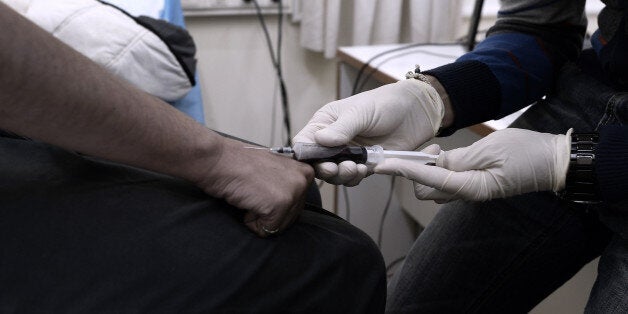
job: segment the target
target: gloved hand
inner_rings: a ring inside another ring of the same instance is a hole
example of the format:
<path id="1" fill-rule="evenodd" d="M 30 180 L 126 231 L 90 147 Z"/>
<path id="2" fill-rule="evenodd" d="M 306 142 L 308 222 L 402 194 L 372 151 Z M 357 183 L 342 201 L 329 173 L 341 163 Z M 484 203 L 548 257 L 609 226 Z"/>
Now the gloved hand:
<path id="1" fill-rule="evenodd" d="M 427 83 L 414 79 L 407 79 L 330 103 L 318 110 L 304 128 L 294 137 L 293 142 L 317 143 L 326 146 L 336 146 L 351 143 L 361 145 L 380 145 L 386 149 L 405 150 L 413 150 L 434 136 L 440 127 L 444 112 L 443 102 L 435 89 Z M 336 165 L 330 162 L 322 163 L 315 166 L 317 177 L 333 184 L 357 185 L 368 173 L 366 165 L 357 165 L 349 160 Z"/>
<path id="2" fill-rule="evenodd" d="M 374 169 L 375 173 L 396 175 L 400 175 L 415 181 L 415 196 L 420 199 L 430 199 L 439 202 L 445 202 L 455 199 L 463 199 L 481 201 L 538 191 L 558 191 L 564 189 L 567 170 L 569 165 L 571 138 L 569 129 L 566 135 L 556 135 L 520 129 L 505 129 L 493 133 L 469 146 L 441 152 L 434 167 L 407 160 L 389 159 L 377 165 Z M 438 146 L 434 145 L 423 150 L 429 153 L 438 153 Z"/>

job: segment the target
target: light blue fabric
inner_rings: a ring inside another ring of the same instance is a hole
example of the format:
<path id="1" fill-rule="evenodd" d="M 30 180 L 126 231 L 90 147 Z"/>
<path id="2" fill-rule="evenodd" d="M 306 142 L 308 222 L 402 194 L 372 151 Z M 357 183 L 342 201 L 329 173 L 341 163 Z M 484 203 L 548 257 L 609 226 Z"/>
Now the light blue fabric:
<path id="1" fill-rule="evenodd" d="M 200 90 L 198 74 L 195 74 L 195 79 L 197 83 L 186 96 L 171 104 L 176 108 L 187 114 L 202 124 L 205 124 L 201 91 Z M 165 4 L 160 17 L 161 18 L 181 27 L 185 28 L 185 23 L 181 6 L 180 0 L 165 0 Z"/>
<path id="2" fill-rule="evenodd" d="M 107 0 L 105 1 L 123 9 L 130 14 L 135 16 L 144 15 L 165 20 L 173 24 L 185 28 L 185 23 L 180 0 Z M 190 116 L 201 124 L 205 124 L 202 97 L 198 81 L 198 74 L 195 77 L 197 83 L 186 96 L 179 100 L 170 103 L 176 108 Z"/>

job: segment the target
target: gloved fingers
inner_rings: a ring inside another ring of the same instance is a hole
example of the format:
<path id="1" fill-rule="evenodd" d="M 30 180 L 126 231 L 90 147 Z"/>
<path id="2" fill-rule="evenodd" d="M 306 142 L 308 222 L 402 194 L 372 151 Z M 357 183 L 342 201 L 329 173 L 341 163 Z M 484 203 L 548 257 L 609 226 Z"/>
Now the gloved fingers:
<path id="1" fill-rule="evenodd" d="M 369 175 L 369 171 L 367 166 L 363 164 L 356 164 L 356 170 L 357 172 L 353 178 L 354 179 L 347 181 L 349 182 L 344 183 L 344 185 L 350 187 L 358 185 L 361 181 L 363 179 Z"/>
<path id="2" fill-rule="evenodd" d="M 414 191 L 416 199 L 427 200 L 432 200 L 439 204 L 445 203 L 458 198 L 453 194 L 444 192 L 428 186 L 415 182 L 414 183 Z M 431 144 L 423 149 L 422 152 L 430 154 L 439 154 L 441 151 L 439 144 Z"/>
<path id="3" fill-rule="evenodd" d="M 367 166 L 363 164 L 357 164 L 352 161 L 345 161 L 338 164 L 327 162 L 321 163 L 314 165 L 316 177 L 325 181 L 331 184 L 337 185 L 356 186 L 364 178 L 369 175 L 369 170 Z"/>
<path id="4" fill-rule="evenodd" d="M 432 154 L 435 155 L 440 153 L 441 151 L 440 147 L 439 145 L 434 143 L 428 146 L 420 151 L 428 154 Z"/>
<path id="5" fill-rule="evenodd" d="M 456 172 L 436 166 L 430 166 L 426 165 L 421 162 L 391 158 L 383 161 L 374 168 L 376 173 L 402 176 L 416 182 L 442 191 L 456 196 L 466 187 L 469 177 L 473 175 L 473 171 L 463 172 Z"/>
<path id="6" fill-rule="evenodd" d="M 455 195 L 441 191 L 431 187 L 418 183 L 414 182 L 414 191 L 416 199 L 425 200 L 432 200 L 439 204 L 442 204 L 458 198 Z"/>
<path id="7" fill-rule="evenodd" d="M 336 120 L 337 114 L 334 105 L 335 101 L 327 104 L 318 110 L 311 118 L 303 129 L 299 131 L 293 139 L 293 143 L 299 142 L 312 143 L 316 142 L 314 134 L 318 131 L 324 129 Z"/>
<path id="8" fill-rule="evenodd" d="M 318 131 L 314 134 L 316 142 L 325 146 L 336 146 L 343 145 L 351 141 L 352 139 L 365 130 L 364 122 L 361 117 L 364 116 L 364 113 L 356 112 L 351 110 L 347 110 L 338 116 L 336 120 L 325 128 Z"/>
<path id="9" fill-rule="evenodd" d="M 365 174 L 365 171 L 361 170 L 358 170 L 358 164 L 352 161 L 343 161 L 337 165 L 338 169 L 337 176 L 330 178 L 327 182 L 337 185 L 347 185 L 356 182 L 356 184 L 360 182 L 364 177 L 360 174 L 361 172 Z"/>
<path id="10" fill-rule="evenodd" d="M 322 163 L 314 164 L 315 174 L 316 177 L 329 183 L 333 183 L 329 181 L 338 175 L 339 168 L 338 170 L 338 165 L 332 162 L 324 162 Z"/>
<path id="11" fill-rule="evenodd" d="M 418 161 L 406 160 L 395 158 L 390 158 L 384 160 L 374 167 L 374 173 L 381 174 L 402 176 L 413 181 L 433 187 L 440 187 L 440 183 L 442 183 L 442 179 L 440 170 L 446 171 L 448 173 L 450 171 L 438 167 L 425 165 L 423 162 Z M 435 170 L 431 168 L 437 168 Z"/>
<path id="12" fill-rule="evenodd" d="M 503 154 L 503 146 L 493 145 L 485 141 L 486 137 L 469 146 L 463 147 L 441 152 L 441 153 L 436 163 L 437 166 L 459 172 L 464 171 L 490 168 L 498 165 L 500 158 Z"/>

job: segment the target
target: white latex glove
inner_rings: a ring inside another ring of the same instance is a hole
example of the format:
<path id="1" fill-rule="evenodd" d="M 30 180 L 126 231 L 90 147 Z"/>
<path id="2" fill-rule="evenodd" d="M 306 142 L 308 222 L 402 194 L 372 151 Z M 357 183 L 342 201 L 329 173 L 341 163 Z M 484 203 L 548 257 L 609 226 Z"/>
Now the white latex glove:
<path id="1" fill-rule="evenodd" d="M 413 150 L 434 136 L 440 127 L 444 114 L 443 102 L 435 89 L 427 83 L 414 79 L 407 79 L 340 100 L 329 103 L 317 111 L 305 127 L 294 137 L 293 142 L 317 143 L 326 146 L 336 146 L 351 143 L 361 145 L 380 145 L 386 149 L 405 150 Z M 338 165 L 330 162 L 322 163 L 315 166 L 317 177 L 333 184 L 357 185 L 368 173 L 366 166 L 346 160 Z"/>
<path id="2" fill-rule="evenodd" d="M 374 169 L 375 173 L 399 175 L 415 181 L 415 196 L 420 199 L 430 199 L 439 202 L 445 202 L 455 199 L 461 199 L 481 201 L 512 196 L 536 191 L 563 190 L 570 157 L 571 129 L 564 136 L 519 129 L 505 129 L 491 134 L 469 146 L 441 152 L 435 166 L 430 166 L 407 160 L 389 159 L 377 165 Z M 438 147 L 431 146 L 426 149 L 430 153 L 437 153 Z"/>

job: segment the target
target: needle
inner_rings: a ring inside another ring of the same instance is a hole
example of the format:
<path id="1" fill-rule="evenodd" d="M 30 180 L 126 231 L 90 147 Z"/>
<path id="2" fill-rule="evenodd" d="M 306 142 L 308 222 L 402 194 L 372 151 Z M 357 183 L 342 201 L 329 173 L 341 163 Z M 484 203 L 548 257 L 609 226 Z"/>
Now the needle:
<path id="1" fill-rule="evenodd" d="M 288 156 L 300 161 L 308 163 L 316 163 L 329 161 L 337 163 L 348 160 L 364 164 L 376 164 L 382 161 L 386 158 L 396 158 L 412 160 L 432 165 L 435 164 L 438 155 L 427 154 L 422 152 L 412 151 L 393 151 L 385 150 L 380 146 L 348 146 L 326 147 L 312 143 L 295 143 L 294 147 L 275 147 L 269 148 L 248 146 L 244 148 L 269 150 L 270 152 Z"/>

